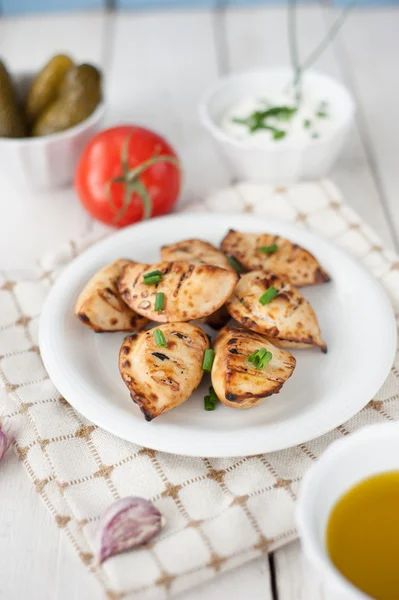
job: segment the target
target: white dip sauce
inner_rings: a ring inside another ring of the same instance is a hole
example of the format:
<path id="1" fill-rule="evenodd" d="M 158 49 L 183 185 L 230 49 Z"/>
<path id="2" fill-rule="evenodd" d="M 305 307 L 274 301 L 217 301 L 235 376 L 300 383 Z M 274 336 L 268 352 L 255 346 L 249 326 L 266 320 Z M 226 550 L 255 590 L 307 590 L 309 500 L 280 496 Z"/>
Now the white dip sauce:
<path id="1" fill-rule="evenodd" d="M 244 140 L 254 146 L 263 146 L 273 144 L 283 144 L 288 141 L 305 142 L 316 141 L 335 129 L 339 118 L 333 106 L 329 103 L 327 98 L 320 95 L 320 90 L 316 91 L 309 90 L 304 92 L 298 107 L 292 92 L 279 92 L 249 95 L 230 107 L 223 116 L 220 126 L 229 136 L 238 140 Z M 247 119 L 257 111 L 265 111 L 274 107 L 285 107 L 294 108 L 296 105 L 298 109 L 286 119 L 273 116 L 267 117 L 263 122 L 268 126 L 274 127 L 279 132 L 274 138 L 274 132 L 266 129 L 261 129 L 251 132 L 248 125 L 238 123 L 233 119 Z"/>

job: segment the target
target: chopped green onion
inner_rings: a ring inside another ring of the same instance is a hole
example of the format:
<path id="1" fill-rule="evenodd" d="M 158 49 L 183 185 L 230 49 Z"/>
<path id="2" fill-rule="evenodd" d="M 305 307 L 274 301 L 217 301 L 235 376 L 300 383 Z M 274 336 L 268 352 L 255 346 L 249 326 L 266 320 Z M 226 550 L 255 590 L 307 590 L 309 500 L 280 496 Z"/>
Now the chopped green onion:
<path id="1" fill-rule="evenodd" d="M 152 271 L 143 275 L 144 279 L 150 277 L 155 276 L 157 275 L 162 277 L 162 272 L 159 270 L 156 270 Z"/>
<path id="2" fill-rule="evenodd" d="M 202 370 L 210 372 L 211 371 L 215 355 L 215 353 L 213 349 L 206 349 L 204 353 L 202 366 Z"/>
<path id="3" fill-rule="evenodd" d="M 156 275 L 155 276 L 149 277 L 143 280 L 146 285 L 158 284 L 157 283 L 161 282 L 162 278 L 162 276 Z"/>
<path id="4" fill-rule="evenodd" d="M 265 348 L 260 349 L 255 351 L 248 356 L 248 361 L 253 364 L 256 368 L 261 370 L 265 368 L 272 358 L 272 353 Z"/>
<path id="5" fill-rule="evenodd" d="M 259 297 L 259 301 L 263 306 L 269 303 L 276 297 L 278 293 L 275 287 L 271 286 Z"/>
<path id="6" fill-rule="evenodd" d="M 267 254 L 271 254 L 275 253 L 278 249 L 278 246 L 275 244 L 272 245 L 259 247 L 258 250 L 263 253 Z"/>
<path id="7" fill-rule="evenodd" d="M 319 111 L 315 113 L 318 118 L 327 118 L 328 116 L 328 114 L 324 111 Z"/>
<path id="8" fill-rule="evenodd" d="M 204 396 L 204 409 L 208 411 L 212 411 L 216 409 L 216 406 L 219 401 L 219 400 L 215 392 L 213 387 L 211 386 L 209 389 L 209 395 Z"/>
<path id="9" fill-rule="evenodd" d="M 163 292 L 157 292 L 155 298 L 154 310 L 157 312 L 162 311 L 164 307 L 164 303 L 165 297 Z"/>
<path id="10" fill-rule="evenodd" d="M 156 270 L 149 273 L 143 275 L 143 279 L 145 284 L 148 285 L 159 283 L 162 279 L 162 275 L 161 271 L 157 270 Z"/>
<path id="11" fill-rule="evenodd" d="M 228 255 L 227 258 L 230 264 L 234 269 L 239 274 L 244 272 L 244 268 L 242 264 L 236 259 L 232 256 Z"/>
<path id="12" fill-rule="evenodd" d="M 305 119 L 303 123 L 304 128 L 309 129 L 311 126 L 311 120 L 309 119 Z"/>
<path id="13" fill-rule="evenodd" d="M 159 347 L 166 347 L 167 345 L 167 343 L 164 335 L 162 331 L 160 330 L 154 330 L 154 336 L 156 344 Z"/>
<path id="14" fill-rule="evenodd" d="M 286 135 L 286 131 L 282 130 L 278 130 L 276 129 L 274 130 L 273 131 L 273 139 L 276 140 L 284 138 Z"/>

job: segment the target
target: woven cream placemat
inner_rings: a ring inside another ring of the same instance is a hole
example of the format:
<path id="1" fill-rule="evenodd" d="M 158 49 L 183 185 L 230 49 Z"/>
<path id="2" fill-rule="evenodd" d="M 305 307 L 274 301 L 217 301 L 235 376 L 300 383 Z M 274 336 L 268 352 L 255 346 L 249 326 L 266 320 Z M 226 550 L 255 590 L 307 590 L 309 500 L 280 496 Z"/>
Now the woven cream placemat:
<path id="1" fill-rule="evenodd" d="M 64 530 L 88 571 L 100 578 L 109 599 L 118 600 L 122 598 L 163 599 L 191 587 L 280 546 L 295 537 L 293 510 L 299 483 L 305 471 L 332 441 L 364 425 L 399 418 L 399 363 L 398 358 L 382 389 L 357 416 L 328 435 L 291 449 L 266 455 L 231 459 L 185 458 L 149 450 L 118 439 L 86 421 L 57 392 L 44 370 L 38 346 L 38 322 L 42 304 L 55 278 L 62 268 L 88 245 L 89 240 L 68 243 L 61 251 L 42 260 L 39 267 L 20 278 L 16 274 L 2 273 L 0 283 L 0 376 L 6 392 L 1 395 L 2 415 L 8 417 L 16 434 L 15 450 L 30 476 L 35 487 L 53 516 L 56 526 Z M 220 191 L 202 203 L 188 208 L 197 211 L 251 212 L 259 215 L 259 230 L 267 230 L 267 216 L 293 221 L 335 241 L 357 257 L 380 279 L 390 296 L 397 312 L 399 304 L 399 263 L 395 255 L 384 249 L 378 237 L 342 199 L 338 190 L 328 181 L 297 184 L 288 188 L 242 184 Z M 129 495 L 139 495 L 153 500 L 166 518 L 166 526 L 158 537 L 147 547 L 111 559 L 101 567 L 97 566 L 95 536 L 99 516 L 114 500 Z"/>

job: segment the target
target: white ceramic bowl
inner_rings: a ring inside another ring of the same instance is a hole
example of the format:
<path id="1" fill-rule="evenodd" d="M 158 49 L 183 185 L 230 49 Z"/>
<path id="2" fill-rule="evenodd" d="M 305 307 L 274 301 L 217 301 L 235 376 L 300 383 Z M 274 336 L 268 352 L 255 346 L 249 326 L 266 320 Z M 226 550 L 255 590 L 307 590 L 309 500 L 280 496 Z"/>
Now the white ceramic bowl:
<path id="1" fill-rule="evenodd" d="M 65 131 L 46 136 L 27 138 L 0 138 L 0 173 L 16 185 L 39 189 L 45 189 L 63 186 L 71 182 L 80 155 L 85 145 L 93 136 L 99 128 L 106 108 L 102 101 L 92 114 L 81 123 Z M 23 73 L 12 76 L 21 97 L 32 79 L 32 73 Z"/>
<path id="2" fill-rule="evenodd" d="M 270 88 L 283 90 L 292 79 L 292 70 L 286 66 L 273 68 L 261 68 L 223 78 L 206 93 L 200 102 L 199 109 L 201 121 L 221 147 L 230 163 L 235 173 L 239 178 L 258 183 L 286 183 L 302 179 L 318 178 L 327 174 L 341 150 L 351 126 L 355 110 L 355 106 L 352 96 L 346 88 L 332 78 L 314 71 L 306 71 L 303 77 L 303 93 L 309 90 L 320 91 L 320 95 L 336 108 L 339 117 L 333 130 L 317 139 L 301 140 L 286 138 L 262 147 L 255 147 L 247 140 L 237 140 L 225 132 L 220 125 L 223 116 L 235 103 L 252 94 L 265 94 Z"/>
<path id="3" fill-rule="evenodd" d="M 370 600 L 368 596 L 352 585 L 333 565 L 328 555 L 326 547 L 326 530 L 329 516 L 333 507 L 341 496 L 359 482 L 379 473 L 395 470 L 399 470 L 399 423 L 389 423 L 367 427 L 332 444 L 305 476 L 299 494 L 297 509 L 297 525 L 304 552 L 309 560 L 327 583 L 344 598 L 355 600 Z"/>

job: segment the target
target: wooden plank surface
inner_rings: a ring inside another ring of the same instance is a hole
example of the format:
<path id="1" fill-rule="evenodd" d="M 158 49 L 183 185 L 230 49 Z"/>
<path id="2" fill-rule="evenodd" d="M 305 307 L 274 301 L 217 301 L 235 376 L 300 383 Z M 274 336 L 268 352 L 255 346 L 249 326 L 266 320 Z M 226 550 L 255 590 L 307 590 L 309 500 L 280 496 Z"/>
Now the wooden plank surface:
<path id="1" fill-rule="evenodd" d="M 108 99 L 110 106 L 108 122 L 137 123 L 154 129 L 166 137 L 177 150 L 182 160 L 184 172 L 184 186 L 181 202 L 192 201 L 215 189 L 228 184 L 228 172 L 207 134 L 200 125 L 197 110 L 199 98 L 206 88 L 217 80 L 218 74 L 213 16 L 211 11 L 193 11 L 135 12 L 118 13 L 115 18 L 113 36 L 114 44 L 108 82 Z"/>
<path id="2" fill-rule="evenodd" d="M 399 78 L 397 72 L 397 50 L 392 50 L 398 46 L 399 18 L 399 8 L 385 6 L 378 9 L 366 9 L 355 11 L 342 30 L 337 46 L 337 51 L 344 71 L 358 102 L 358 120 L 361 125 L 362 137 L 370 168 L 380 187 L 380 198 L 388 221 L 393 231 L 399 231 L 398 191 L 399 187 L 399 120 L 397 113 L 399 90 Z"/>
<path id="3" fill-rule="evenodd" d="M 84 235 L 88 231 L 91 220 L 78 201 L 72 188 L 65 188 L 43 192 L 36 192 L 20 186 L 18 182 L 10 182 L 0 174 L 0 182 L 1 196 L 7 211 L 7 218 L 0 219 L 0 256 L 7 256 L 15 268 L 22 268 L 44 253 L 48 252 L 73 237 Z M 69 53 L 78 62 L 92 62 L 102 67 L 106 17 L 102 11 L 78 14 L 73 13 L 61 16 L 56 14 L 0 19 L 0 55 L 12 73 L 23 71 L 37 71 L 55 54 L 61 52 Z M 9 255 L 10 235 L 16 236 L 18 232 L 23 236 L 23 242 L 13 244 L 12 257 Z"/>

